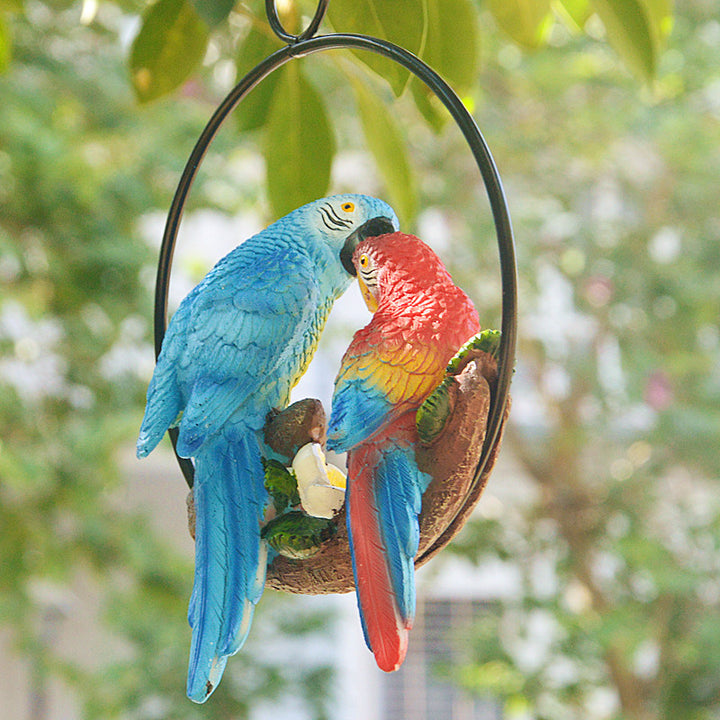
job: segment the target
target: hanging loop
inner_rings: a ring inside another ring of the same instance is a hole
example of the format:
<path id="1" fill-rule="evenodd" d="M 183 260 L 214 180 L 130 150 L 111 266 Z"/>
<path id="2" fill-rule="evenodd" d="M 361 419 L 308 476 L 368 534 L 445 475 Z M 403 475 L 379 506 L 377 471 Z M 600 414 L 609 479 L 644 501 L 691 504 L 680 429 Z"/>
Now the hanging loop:
<path id="1" fill-rule="evenodd" d="M 317 31 L 325 14 L 329 0 L 319 0 L 314 17 L 306 29 L 298 35 L 295 35 L 287 32 L 282 24 L 277 11 L 276 0 L 265 0 L 266 11 L 270 25 L 277 36 L 285 43 L 292 44 L 307 40 L 313 37 Z"/>
<path id="2" fill-rule="evenodd" d="M 279 23 L 272 0 L 267 0 L 269 18 L 275 18 L 280 28 L 278 35 L 288 43 L 253 68 L 230 92 L 213 114 L 194 147 L 176 190 L 168 216 L 159 257 L 155 299 L 155 343 L 156 357 L 160 352 L 167 324 L 168 292 L 173 253 L 187 197 L 202 161 L 213 139 L 232 111 L 250 91 L 272 73 L 287 63 L 302 57 L 330 50 L 359 49 L 381 55 L 402 66 L 423 82 L 444 105 L 461 131 L 473 155 L 485 187 L 495 225 L 499 255 L 502 286 L 502 304 L 501 339 L 498 354 L 498 375 L 487 421 L 484 444 L 465 502 L 442 534 L 415 562 L 423 563 L 444 547 L 463 525 L 484 487 L 483 474 L 500 439 L 514 366 L 517 326 L 517 281 L 514 240 L 507 203 L 498 171 L 486 142 L 470 113 L 447 83 L 432 69 L 412 53 L 388 41 L 363 35 L 343 34 L 312 36 L 320 22 L 329 0 L 320 3 L 313 22 L 300 36 L 287 35 Z M 191 460 L 175 454 L 188 486 L 193 487 L 194 467 Z M 177 443 L 178 431 L 176 427 L 168 431 L 174 447 Z"/>

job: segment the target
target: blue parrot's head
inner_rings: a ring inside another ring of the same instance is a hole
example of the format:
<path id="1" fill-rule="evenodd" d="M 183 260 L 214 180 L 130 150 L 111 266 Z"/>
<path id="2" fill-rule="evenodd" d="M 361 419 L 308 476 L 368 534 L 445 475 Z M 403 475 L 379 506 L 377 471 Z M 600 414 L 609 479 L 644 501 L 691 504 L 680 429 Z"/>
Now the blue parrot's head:
<path id="1" fill-rule="evenodd" d="M 339 272 L 347 273 L 345 278 L 349 281 L 356 271 L 351 259 L 356 246 L 364 239 L 396 231 L 399 227 L 398 219 L 393 209 L 384 201 L 361 194 L 343 194 L 320 199 L 298 209 L 292 215 L 298 214 L 302 217 L 303 223 L 317 241 L 323 244 L 339 262 L 336 266 Z"/>

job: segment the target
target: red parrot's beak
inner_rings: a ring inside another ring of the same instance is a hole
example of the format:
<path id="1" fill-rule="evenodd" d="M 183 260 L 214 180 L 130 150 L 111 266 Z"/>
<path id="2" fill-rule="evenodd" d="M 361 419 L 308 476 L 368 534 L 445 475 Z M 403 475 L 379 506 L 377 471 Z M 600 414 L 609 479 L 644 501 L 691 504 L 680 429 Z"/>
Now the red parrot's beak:
<path id="1" fill-rule="evenodd" d="M 370 312 L 373 313 L 377 310 L 378 306 L 378 302 L 364 281 L 361 276 L 358 276 L 358 281 L 362 296 Z"/>

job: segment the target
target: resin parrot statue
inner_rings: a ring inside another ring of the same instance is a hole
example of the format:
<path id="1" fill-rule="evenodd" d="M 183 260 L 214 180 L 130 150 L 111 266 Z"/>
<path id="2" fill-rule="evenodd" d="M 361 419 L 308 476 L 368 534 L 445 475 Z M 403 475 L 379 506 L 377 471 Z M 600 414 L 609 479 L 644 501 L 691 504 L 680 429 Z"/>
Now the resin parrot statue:
<path id="1" fill-rule="evenodd" d="M 195 476 L 193 491 L 196 517 L 195 577 L 188 613 L 192 634 L 187 687 L 188 698 L 203 703 L 219 683 L 228 657 L 240 648 L 247 637 L 255 605 L 263 592 L 268 553 L 260 532 L 268 497 L 264 484 L 262 430 L 270 410 L 287 406 L 290 392 L 311 359 L 333 302 L 348 287 L 354 273 L 351 259 L 354 248 L 363 238 L 398 229 L 396 214 L 384 201 L 362 195 L 346 194 L 315 201 L 288 214 L 242 244 L 218 262 L 182 302 L 170 322 L 147 394 L 147 404 L 137 444 L 137 457 L 147 457 L 170 427 L 178 427 L 177 453 L 194 460 Z"/>
<path id="2" fill-rule="evenodd" d="M 398 669 L 404 660 L 415 609 L 414 557 L 418 551 L 421 498 L 431 478 L 419 470 L 414 455 L 417 433 L 414 415 L 424 400 L 442 381 L 447 364 L 464 342 L 479 331 L 479 317 L 469 298 L 454 283 L 438 256 L 419 239 L 398 232 L 360 242 L 353 256 L 362 295 L 373 315 L 369 324 L 357 332 L 343 358 L 335 386 L 326 447 L 338 453 L 347 452 L 347 524 L 359 610 L 366 642 L 380 668 L 388 672 Z"/>

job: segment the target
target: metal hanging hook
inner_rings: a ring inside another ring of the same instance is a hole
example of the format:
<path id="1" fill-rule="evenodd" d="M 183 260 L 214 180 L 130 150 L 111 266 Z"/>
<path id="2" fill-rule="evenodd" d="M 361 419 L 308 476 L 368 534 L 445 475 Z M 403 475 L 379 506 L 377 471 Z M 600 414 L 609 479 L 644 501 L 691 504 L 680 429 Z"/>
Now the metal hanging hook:
<path id="1" fill-rule="evenodd" d="M 155 352 L 159 356 L 167 325 L 168 292 L 173 253 L 188 194 L 205 155 L 215 136 L 237 105 L 262 81 L 285 64 L 306 56 L 331 50 L 359 49 L 382 56 L 403 67 L 424 84 L 443 104 L 462 133 L 474 158 L 486 191 L 493 217 L 498 245 L 502 286 L 502 315 L 500 348 L 498 352 L 498 375 L 488 416 L 484 444 L 464 504 L 437 539 L 415 562 L 422 563 L 443 548 L 465 523 L 484 486 L 482 478 L 490 458 L 500 439 L 514 366 L 517 329 L 517 276 L 514 241 L 508 206 L 498 171 L 486 142 L 475 121 L 457 95 L 440 75 L 414 54 L 388 41 L 363 35 L 347 34 L 315 35 L 330 0 L 320 0 L 313 20 L 300 35 L 292 35 L 286 32 L 278 18 L 274 0 L 266 0 L 267 14 L 274 31 L 286 44 L 249 71 L 230 92 L 218 107 L 201 134 L 188 160 L 172 201 L 165 228 L 158 264 L 155 299 Z M 175 454 L 188 485 L 192 488 L 194 480 L 193 461 Z M 179 431 L 175 426 L 168 432 L 175 447 Z"/>
<path id="2" fill-rule="evenodd" d="M 265 5 L 268 18 L 271 28 L 282 41 L 289 44 L 293 44 L 310 39 L 315 35 L 322 21 L 330 0 L 319 0 L 314 17 L 304 31 L 297 35 L 291 34 L 286 31 L 279 17 L 276 5 L 276 0 L 266 0 Z"/>

